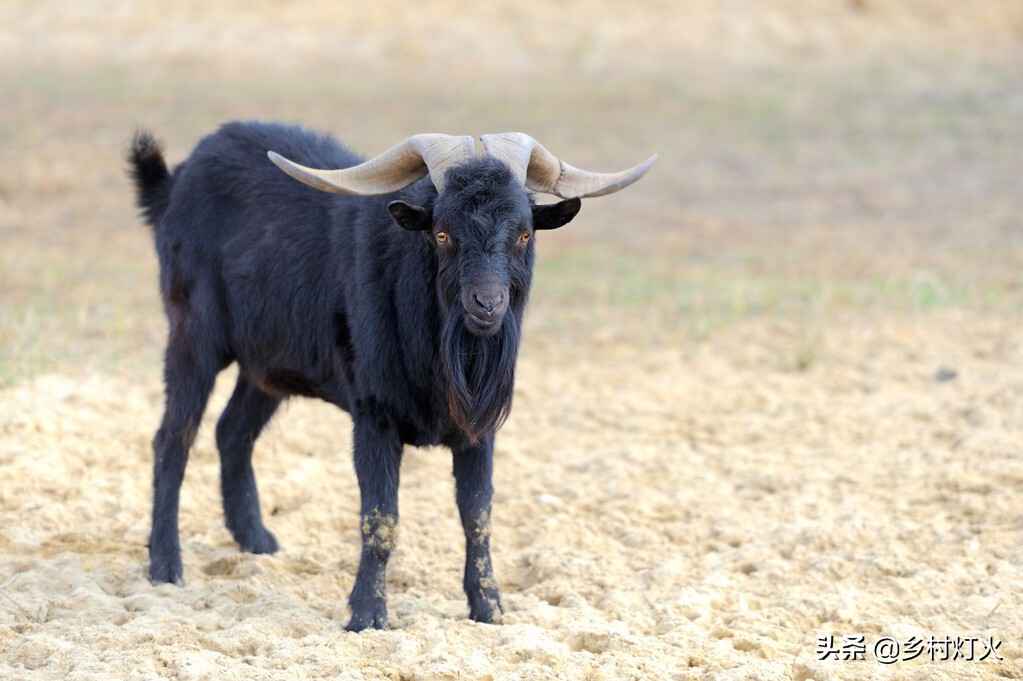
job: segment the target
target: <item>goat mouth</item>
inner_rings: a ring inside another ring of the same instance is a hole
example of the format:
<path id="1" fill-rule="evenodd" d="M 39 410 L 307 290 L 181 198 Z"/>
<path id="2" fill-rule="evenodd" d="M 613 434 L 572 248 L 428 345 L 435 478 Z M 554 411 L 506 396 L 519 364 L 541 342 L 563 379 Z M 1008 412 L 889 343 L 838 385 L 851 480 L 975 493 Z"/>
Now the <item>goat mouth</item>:
<path id="1" fill-rule="evenodd" d="M 500 327 L 503 315 L 485 316 L 479 316 L 473 313 L 467 313 L 465 319 L 466 326 L 470 332 L 480 336 L 489 336 L 494 334 Z"/>

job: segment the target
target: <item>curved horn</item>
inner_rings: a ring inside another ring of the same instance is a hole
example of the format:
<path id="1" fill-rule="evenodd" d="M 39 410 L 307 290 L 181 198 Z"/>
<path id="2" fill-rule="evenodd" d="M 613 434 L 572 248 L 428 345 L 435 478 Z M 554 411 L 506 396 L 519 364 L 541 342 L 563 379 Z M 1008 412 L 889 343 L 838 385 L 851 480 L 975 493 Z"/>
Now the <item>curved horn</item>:
<path id="1" fill-rule="evenodd" d="M 381 154 L 354 167 L 334 170 L 321 170 L 309 168 L 291 161 L 272 151 L 267 152 L 270 160 L 288 175 L 314 188 L 329 192 L 357 196 L 379 195 L 398 191 L 429 174 L 438 192 L 442 191 L 445 171 L 448 167 L 472 157 L 476 151 L 473 137 L 435 134 L 418 134 L 410 137 Z"/>
<path id="2" fill-rule="evenodd" d="M 481 136 L 486 152 L 505 161 L 530 190 L 553 194 L 562 198 L 589 198 L 613 193 L 625 188 L 639 179 L 647 172 L 657 158 L 656 153 L 645 161 L 629 169 L 616 173 L 597 173 L 576 168 L 560 160 L 531 137 L 523 133 L 505 133 Z"/>

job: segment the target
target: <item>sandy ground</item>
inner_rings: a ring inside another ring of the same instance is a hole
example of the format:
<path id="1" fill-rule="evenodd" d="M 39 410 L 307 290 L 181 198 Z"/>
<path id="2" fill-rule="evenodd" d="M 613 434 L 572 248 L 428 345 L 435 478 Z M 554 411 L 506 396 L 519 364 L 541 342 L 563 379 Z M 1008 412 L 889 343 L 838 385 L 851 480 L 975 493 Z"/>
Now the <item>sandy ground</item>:
<path id="1" fill-rule="evenodd" d="M 0 679 L 907 679 L 1023 679 L 1023 130 L 1021 6 L 1012 0 L 653 2 L 626 16 L 611 1 L 491 3 L 467 16 L 459 3 L 179 3 L 166 7 L 95 0 L 43 3 L 12 0 L 0 11 L 0 246 Z M 655 172 L 627 192 L 587 206 L 571 228 L 543 235 L 512 417 L 498 437 L 493 551 L 507 613 L 500 627 L 470 623 L 461 587 L 463 545 L 446 451 L 409 448 L 402 468 L 400 542 L 387 573 L 392 631 L 343 632 L 358 556 L 358 503 L 348 416 L 314 401 L 292 400 L 257 444 L 256 467 L 267 522 L 283 546 L 274 557 L 240 554 L 222 524 L 212 427 L 233 382 L 222 375 L 188 467 L 181 518 L 186 587 L 151 586 L 145 574 L 151 488 L 151 441 L 162 407 L 159 360 L 164 336 L 151 243 L 135 217 L 120 155 L 135 124 L 153 125 L 178 162 L 199 137 L 227 118 L 283 118 L 334 131 L 368 154 L 426 128 L 462 134 L 525 128 L 574 163 L 608 169 L 661 152 Z"/>
<path id="2" fill-rule="evenodd" d="M 0 644 L 9 678 L 252 679 L 290 678 L 390 679 L 1020 678 L 1021 666 L 1021 460 L 1017 453 L 1023 412 L 1023 333 L 1016 323 L 951 313 L 916 319 L 847 319 L 824 332 L 820 362 L 803 372 L 780 363 L 792 330 L 771 324 L 739 324 L 704 344 L 652 347 L 595 346 L 574 352 L 532 347 L 522 359 L 517 408 L 499 440 L 494 538 L 495 564 L 508 612 L 501 627 L 469 623 L 460 587 L 461 549 L 448 457 L 440 450 L 408 450 L 403 470 L 401 539 L 388 576 L 393 631 L 349 635 L 342 630 L 358 555 L 357 490 L 349 461 L 349 420 L 323 404 L 294 400 L 261 442 L 257 456 L 264 506 L 284 548 L 274 557 L 240 554 L 220 521 L 216 452 L 206 423 L 184 485 L 182 529 L 187 587 L 152 587 L 145 576 L 150 431 L 159 418 L 159 387 L 108 374 L 75 380 L 53 374 L 0 393 L 3 421 Z M 860 634 L 870 647 L 877 639 L 994 638 L 1000 660 L 975 660 L 877 663 L 869 646 L 866 661 L 820 661 L 818 637 Z M 224 405 L 231 382 L 221 381 L 212 409 Z"/>

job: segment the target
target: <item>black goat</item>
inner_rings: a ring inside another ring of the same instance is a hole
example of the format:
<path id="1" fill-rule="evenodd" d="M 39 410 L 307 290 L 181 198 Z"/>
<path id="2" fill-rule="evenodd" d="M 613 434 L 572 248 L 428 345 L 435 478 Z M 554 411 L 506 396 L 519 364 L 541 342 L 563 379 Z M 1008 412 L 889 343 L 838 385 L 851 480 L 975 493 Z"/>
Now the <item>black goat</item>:
<path id="1" fill-rule="evenodd" d="M 403 445 L 445 445 L 453 451 L 456 498 L 467 543 L 464 586 L 474 621 L 498 621 L 502 610 L 489 550 L 494 434 L 508 414 L 512 399 L 515 363 L 534 260 L 533 231 L 560 227 L 577 215 L 581 198 L 619 190 L 646 172 L 651 161 L 619 174 L 591 174 L 563 164 L 528 136 L 515 133 L 483 137 L 487 153 L 477 156 L 472 138 L 419 134 L 366 163 L 328 137 L 277 124 L 231 123 L 201 141 L 189 158 L 170 173 L 157 142 L 146 132 L 136 134 L 129 156 L 139 204 L 155 235 L 163 303 L 170 325 L 165 360 L 166 409 L 154 442 L 154 502 L 149 552 L 151 577 L 155 583 L 182 582 L 178 524 L 179 492 L 190 448 L 217 374 L 235 360 L 241 369 L 234 392 L 216 427 L 225 522 L 243 551 L 275 552 L 279 544 L 262 522 L 251 458 L 254 442 L 283 399 L 296 394 L 324 399 L 351 413 L 354 425 L 354 459 L 361 495 L 362 555 L 350 603 L 349 630 L 386 627 L 385 567 L 397 537 L 399 471 Z M 271 160 L 289 174 L 327 194 L 290 181 L 266 159 L 268 149 L 328 171 L 315 171 L 270 153 Z M 557 204 L 535 205 L 527 188 L 563 196 Z"/>

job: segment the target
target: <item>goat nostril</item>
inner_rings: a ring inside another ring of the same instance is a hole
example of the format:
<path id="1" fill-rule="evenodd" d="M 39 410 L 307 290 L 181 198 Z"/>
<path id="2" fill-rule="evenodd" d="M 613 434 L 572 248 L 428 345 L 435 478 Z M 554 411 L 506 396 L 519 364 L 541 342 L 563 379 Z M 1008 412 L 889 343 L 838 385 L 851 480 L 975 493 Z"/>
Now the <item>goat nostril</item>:
<path id="1" fill-rule="evenodd" d="M 491 288 L 484 286 L 471 292 L 470 298 L 477 311 L 489 318 L 503 310 L 506 303 L 508 292 L 498 287 Z"/>

